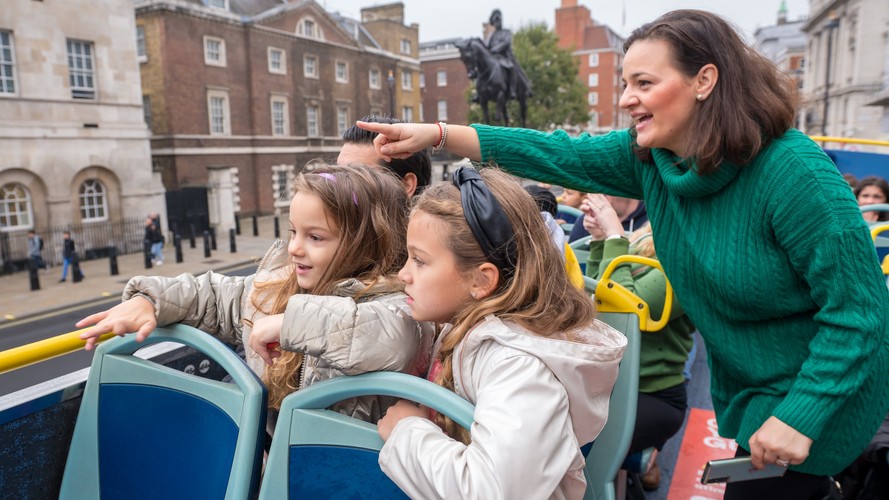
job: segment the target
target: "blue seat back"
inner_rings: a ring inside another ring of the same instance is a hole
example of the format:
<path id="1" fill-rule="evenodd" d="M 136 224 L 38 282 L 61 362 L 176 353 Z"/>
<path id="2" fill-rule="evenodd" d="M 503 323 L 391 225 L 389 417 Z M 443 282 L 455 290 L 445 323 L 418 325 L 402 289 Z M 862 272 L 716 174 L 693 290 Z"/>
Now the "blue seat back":
<path id="1" fill-rule="evenodd" d="M 288 396 L 282 403 L 260 491 L 260 499 L 278 500 L 289 498 L 335 498 L 378 499 L 407 498 L 400 490 L 381 470 L 378 464 L 378 454 L 383 444 L 375 426 L 325 409 L 337 402 L 353 397 L 371 395 L 384 395 L 408 399 L 425 405 L 451 417 L 454 421 L 468 429 L 473 421 L 473 405 L 452 392 L 422 378 L 394 372 L 378 372 L 349 377 L 340 377 L 315 384 Z"/>
<path id="2" fill-rule="evenodd" d="M 98 347 L 89 374 L 68 456 L 60 494 L 61 499 L 98 498 L 154 499 L 161 498 L 215 498 L 242 499 L 255 496 L 258 487 L 264 441 L 267 400 L 266 390 L 257 377 L 231 349 L 210 335 L 182 324 L 156 329 L 144 343 L 137 343 L 133 335 L 110 340 Z M 147 345 L 168 341 L 187 345 L 205 354 L 228 372 L 233 384 L 193 376 L 132 355 L 135 351 Z"/>

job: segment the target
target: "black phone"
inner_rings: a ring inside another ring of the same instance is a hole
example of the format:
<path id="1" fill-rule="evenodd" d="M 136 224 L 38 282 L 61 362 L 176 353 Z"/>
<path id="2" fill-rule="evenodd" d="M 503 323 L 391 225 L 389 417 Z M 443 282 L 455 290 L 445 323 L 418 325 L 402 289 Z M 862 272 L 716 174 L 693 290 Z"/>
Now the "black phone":
<path id="1" fill-rule="evenodd" d="M 788 469 L 784 466 L 775 464 L 766 464 L 763 469 L 754 469 L 751 457 L 738 457 L 736 458 L 714 460 L 707 462 L 702 476 L 701 483 L 706 484 L 736 482 L 776 477 L 782 477 Z"/>

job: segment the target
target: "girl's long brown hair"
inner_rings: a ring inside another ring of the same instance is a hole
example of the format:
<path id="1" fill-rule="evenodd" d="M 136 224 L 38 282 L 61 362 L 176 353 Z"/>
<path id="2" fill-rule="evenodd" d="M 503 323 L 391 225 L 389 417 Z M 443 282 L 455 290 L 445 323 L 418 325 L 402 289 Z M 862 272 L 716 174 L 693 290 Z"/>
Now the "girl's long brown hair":
<path id="1" fill-rule="evenodd" d="M 560 250 L 552 243 L 536 203 L 514 178 L 494 167 L 480 170 L 481 176 L 502 207 L 513 227 L 517 245 L 517 265 L 513 277 L 508 280 L 501 280 L 493 294 L 459 311 L 452 321 L 453 328 L 443 340 L 439 353 L 442 369 L 435 382 L 449 389 L 454 390 L 453 369 L 453 352 L 466 334 L 487 315 L 493 314 L 505 321 L 512 321 L 542 337 L 562 335 L 571 340 L 576 330 L 590 325 L 594 320 L 595 312 L 592 300 L 569 282 Z M 423 212 L 441 220 L 446 228 L 441 237 L 444 244 L 454 255 L 460 273 L 469 276 L 487 260 L 464 218 L 459 189 L 450 183 L 440 183 L 429 187 L 416 201 L 412 213 Z M 465 443 L 469 442 L 468 432 L 443 415 L 437 414 L 436 421 L 449 435 Z"/>
<path id="2" fill-rule="evenodd" d="M 701 68 L 708 64 L 714 64 L 719 71 L 718 80 L 711 94 L 703 101 L 698 103 L 698 112 L 690 125 L 687 157 L 696 163 L 699 175 L 716 171 L 724 160 L 740 165 L 747 164 L 772 140 L 783 135 L 792 125 L 798 101 L 796 86 L 792 79 L 756 50 L 745 43 L 730 24 L 716 14 L 698 10 L 676 10 L 665 14 L 657 19 L 634 30 L 624 44 L 625 53 L 637 40 L 661 40 L 669 45 L 673 66 L 688 78 L 696 76 Z M 651 161 L 651 149 L 635 146 L 636 156 L 645 161 Z M 630 132 L 635 134 L 635 125 Z"/>
<path id="3" fill-rule="evenodd" d="M 251 300 L 256 309 L 267 315 L 283 313 L 291 296 L 297 294 L 330 295 L 341 280 L 356 278 L 369 287 L 384 280 L 396 281 L 395 275 L 406 259 L 406 227 L 407 199 L 402 184 L 394 175 L 379 168 L 360 166 L 318 166 L 311 172 L 303 172 L 296 178 L 294 193 L 312 193 L 321 200 L 328 218 L 340 239 L 335 255 L 313 290 L 299 289 L 292 264 L 286 279 L 256 284 Z M 283 352 L 273 366 L 267 368 L 263 376 L 269 390 L 269 407 L 279 409 L 282 399 L 299 388 L 299 373 L 303 359 L 302 353 Z M 332 179 L 319 174 L 332 175 Z"/>

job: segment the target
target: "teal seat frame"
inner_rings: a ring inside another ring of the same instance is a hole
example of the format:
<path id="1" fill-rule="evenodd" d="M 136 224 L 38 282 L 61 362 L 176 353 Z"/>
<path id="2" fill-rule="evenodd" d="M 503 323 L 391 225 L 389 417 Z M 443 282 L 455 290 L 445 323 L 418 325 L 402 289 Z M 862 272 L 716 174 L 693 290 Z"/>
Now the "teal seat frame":
<path id="1" fill-rule="evenodd" d="M 223 498 L 237 500 L 255 497 L 258 489 L 264 445 L 267 395 L 264 385 L 239 357 L 226 345 L 206 333 L 184 325 L 157 328 L 142 344 L 137 342 L 134 335 L 111 339 L 97 348 L 89 374 L 69 451 L 59 497 L 63 499 L 99 498 Z M 133 355 L 139 349 L 160 342 L 175 342 L 194 348 L 218 364 L 230 375 L 232 384 L 187 374 Z"/>

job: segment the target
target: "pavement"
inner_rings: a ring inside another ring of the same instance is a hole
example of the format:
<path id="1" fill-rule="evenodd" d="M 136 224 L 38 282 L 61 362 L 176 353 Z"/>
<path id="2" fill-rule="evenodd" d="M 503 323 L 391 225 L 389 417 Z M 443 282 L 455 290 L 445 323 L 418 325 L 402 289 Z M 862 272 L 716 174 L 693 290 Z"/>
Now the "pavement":
<path id="1" fill-rule="evenodd" d="M 211 252 L 210 257 L 205 257 L 202 239 L 197 239 L 195 248 L 191 248 L 188 238 L 182 241 L 182 263 L 176 263 L 175 250 L 171 244 L 164 247 L 164 264 L 145 269 L 143 253 L 123 255 L 117 257 L 119 275 L 111 276 L 110 258 L 106 258 L 81 262 L 80 267 L 85 279 L 77 283 L 73 282 L 70 267 L 67 281 L 59 282 L 62 266 L 55 266 L 46 271 L 38 271 L 40 289 L 31 291 L 29 272 L 25 271 L 0 276 L 0 327 L 67 309 L 80 307 L 99 302 L 119 300 L 125 285 L 130 277 L 140 275 L 176 276 L 183 273 L 200 274 L 210 270 L 221 272 L 257 264 L 274 241 L 274 216 L 258 217 L 257 226 L 258 236 L 254 236 L 252 218 L 241 219 L 241 235 L 236 236 L 236 252 L 231 252 L 228 237 L 217 239 L 217 250 Z M 280 216 L 279 223 L 281 238 L 287 238 L 287 216 Z"/>

